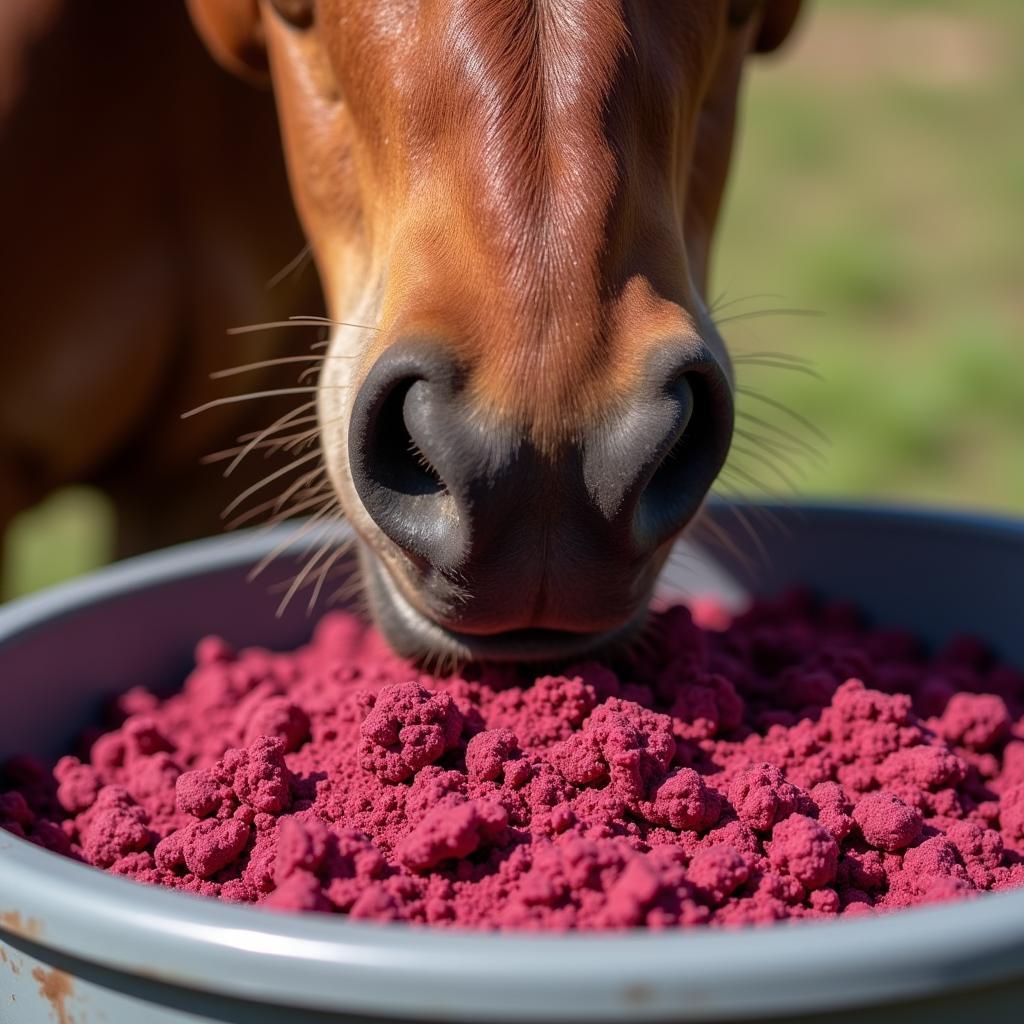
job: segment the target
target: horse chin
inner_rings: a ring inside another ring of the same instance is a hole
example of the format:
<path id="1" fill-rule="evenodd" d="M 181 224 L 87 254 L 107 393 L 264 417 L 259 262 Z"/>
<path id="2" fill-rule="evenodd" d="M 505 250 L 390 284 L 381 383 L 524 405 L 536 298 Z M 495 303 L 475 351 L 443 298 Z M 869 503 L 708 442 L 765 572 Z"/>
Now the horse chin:
<path id="1" fill-rule="evenodd" d="M 516 629 L 488 634 L 470 634 L 451 629 L 437 622 L 414 605 L 396 583 L 390 571 L 374 553 L 361 546 L 360 561 L 365 589 L 374 623 L 397 653 L 419 663 L 456 667 L 464 664 L 481 662 L 528 663 L 553 666 L 610 654 L 627 646 L 640 632 L 646 619 L 645 607 L 622 624 L 608 630 L 584 632 L 539 628 Z"/>

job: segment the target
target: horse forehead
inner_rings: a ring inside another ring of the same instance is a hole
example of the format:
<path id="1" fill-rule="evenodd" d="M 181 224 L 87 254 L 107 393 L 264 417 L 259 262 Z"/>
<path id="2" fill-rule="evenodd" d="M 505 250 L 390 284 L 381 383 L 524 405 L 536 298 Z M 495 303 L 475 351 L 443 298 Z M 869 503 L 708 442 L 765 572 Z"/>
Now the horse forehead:
<path id="1" fill-rule="evenodd" d="M 603 102 L 614 65 L 639 67 L 653 54 L 686 77 L 695 67 L 721 14 L 722 0 L 374 0 L 328 0 L 329 8 L 341 15 L 333 18 L 349 57 L 362 59 L 371 78 L 386 79 L 415 107 L 440 107 L 472 97 L 494 102 L 521 91 L 531 75 L 544 75 L 551 100 Z M 617 61 L 626 54 L 631 61 Z"/>

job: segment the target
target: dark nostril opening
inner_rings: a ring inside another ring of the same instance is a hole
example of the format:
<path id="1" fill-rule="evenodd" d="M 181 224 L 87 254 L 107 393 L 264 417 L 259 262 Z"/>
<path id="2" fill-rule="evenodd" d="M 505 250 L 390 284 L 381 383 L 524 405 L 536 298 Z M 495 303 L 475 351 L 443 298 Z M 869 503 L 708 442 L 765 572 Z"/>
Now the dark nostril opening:
<path id="1" fill-rule="evenodd" d="M 406 404 L 410 391 L 417 382 L 403 382 L 387 394 L 378 411 L 376 425 L 369 439 L 369 459 L 380 484 L 398 493 L 412 497 L 441 494 L 446 489 L 439 474 L 411 433 L 406 414 Z"/>
<path id="2" fill-rule="evenodd" d="M 454 369 L 444 355 L 426 342 L 398 342 L 379 358 L 356 395 L 349 430 L 349 461 L 353 487 L 376 526 L 410 557 L 421 564 L 442 567 L 454 561 L 463 547 L 458 513 L 443 472 L 432 456 L 430 423 L 451 404 L 455 387 Z"/>
<path id="3" fill-rule="evenodd" d="M 667 436 L 661 441 L 660 450 L 653 461 L 655 467 L 641 495 L 641 502 L 655 508 L 647 510 L 657 513 L 659 507 L 669 503 L 678 490 L 681 476 L 688 472 L 688 456 L 694 445 L 694 435 L 690 428 L 694 419 L 700 420 L 699 414 L 695 417 L 695 397 L 692 386 L 685 373 L 667 385 L 666 392 L 678 407 L 678 413 Z"/>
<path id="4" fill-rule="evenodd" d="M 656 446 L 649 476 L 641 486 L 634 512 L 634 538 L 643 549 L 653 548 L 676 535 L 695 514 L 721 468 L 730 443 L 732 428 L 732 406 L 722 383 L 706 372 L 679 372 L 666 381 L 659 404 L 668 404 L 674 411 L 665 430 L 663 417 L 660 442 L 655 439 Z"/>

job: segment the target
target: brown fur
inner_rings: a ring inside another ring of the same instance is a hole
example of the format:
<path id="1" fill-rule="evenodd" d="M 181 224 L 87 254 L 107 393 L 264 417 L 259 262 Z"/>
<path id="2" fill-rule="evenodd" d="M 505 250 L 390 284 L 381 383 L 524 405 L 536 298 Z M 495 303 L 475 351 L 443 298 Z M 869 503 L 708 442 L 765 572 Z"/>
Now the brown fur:
<path id="1" fill-rule="evenodd" d="M 235 325 L 321 311 L 317 283 L 309 267 L 269 291 L 265 283 L 304 246 L 288 194 L 271 94 L 238 83 L 215 66 L 196 38 L 182 4 L 125 0 L 6 0 L 0 7 L 0 216 L 3 244 L 0 364 L 0 533 L 12 516 L 63 484 L 86 481 L 103 485 L 117 500 L 123 553 L 219 530 L 219 511 L 240 484 L 199 465 L 199 458 L 269 420 L 273 407 L 232 406 L 183 422 L 179 415 L 191 407 L 225 393 L 224 382 L 209 381 L 209 371 L 293 351 L 314 339 L 290 331 L 229 337 L 224 331 Z M 292 372 L 257 374 L 246 381 L 255 388 L 295 379 Z"/>

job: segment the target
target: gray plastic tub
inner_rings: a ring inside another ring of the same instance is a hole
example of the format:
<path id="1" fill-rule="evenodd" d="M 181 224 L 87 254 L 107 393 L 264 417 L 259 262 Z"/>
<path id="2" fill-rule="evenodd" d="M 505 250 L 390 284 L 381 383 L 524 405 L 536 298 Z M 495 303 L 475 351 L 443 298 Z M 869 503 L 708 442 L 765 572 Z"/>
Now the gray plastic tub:
<path id="1" fill-rule="evenodd" d="M 0 1021 L 127 1024 L 179 1021 L 589 1021 L 811 1019 L 846 1021 L 1018 1021 L 1024 1018 L 1024 890 L 877 918 L 732 931 L 545 937 L 454 933 L 352 923 L 337 918 L 279 915 L 143 887 L 73 863 L 0 831 Z M 52 756 L 94 715 L 100 698 L 133 685 L 180 680 L 197 636 L 216 630 L 234 642 L 294 646 L 312 627 L 300 610 L 279 621 L 264 588 L 244 583 L 245 568 L 280 540 L 279 533 L 211 540 L 143 557 L 0 609 L 0 682 L 6 707 L 0 722 L 0 755 L 29 750 Z M 1009 660 L 1024 664 L 1024 523 L 969 515 L 844 506 L 771 508 L 786 529 L 760 529 L 767 557 L 759 556 L 738 519 L 719 506 L 710 513 L 754 559 L 753 580 L 732 557 L 714 567 L 706 556 L 676 558 L 666 588 L 719 593 L 739 601 L 747 587 L 770 592 L 794 580 L 859 603 L 882 621 L 912 627 L 933 640 L 963 629 L 987 636 Z"/>

